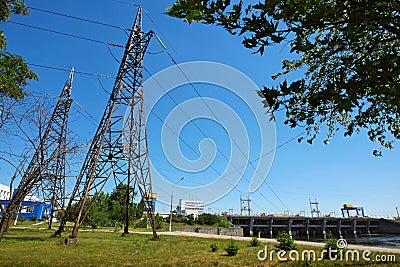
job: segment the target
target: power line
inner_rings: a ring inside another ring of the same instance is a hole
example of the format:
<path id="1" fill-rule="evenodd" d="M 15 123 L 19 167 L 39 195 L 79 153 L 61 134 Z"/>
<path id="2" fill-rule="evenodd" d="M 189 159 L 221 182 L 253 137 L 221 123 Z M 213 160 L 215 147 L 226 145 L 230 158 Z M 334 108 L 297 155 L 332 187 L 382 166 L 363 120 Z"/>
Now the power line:
<path id="1" fill-rule="evenodd" d="M 152 18 L 147 10 L 143 8 L 143 10 L 146 15 L 150 21 L 154 26 L 154 27 L 161 36 L 163 39 L 163 41 L 164 39 L 169 46 L 170 44 L 170 43 L 166 37 L 162 32 L 158 26 Z M 178 59 L 179 57 L 179 56 L 173 46 L 172 45 L 170 46 L 173 52 L 177 55 L 178 55 Z"/>
<path id="2" fill-rule="evenodd" d="M 110 0 L 113 2 L 124 5 L 137 7 L 141 5 L 138 4 L 128 3 L 122 1 L 116 0 Z"/>
<path id="3" fill-rule="evenodd" d="M 71 72 L 70 71 L 69 69 L 65 69 L 57 67 L 50 66 L 38 64 L 32 63 L 27 63 L 28 65 L 37 67 L 49 69 L 61 71 L 67 72 Z M 89 76 L 93 76 L 99 78 L 114 79 L 117 77 L 106 75 L 104 75 L 92 73 L 77 71 L 75 69 L 75 73 Z"/>
<path id="4" fill-rule="evenodd" d="M 168 93 L 158 81 L 158 80 L 153 77 L 156 83 L 166 94 L 182 112 L 183 113 L 185 114 L 188 119 L 190 117 L 189 116 L 180 106 Z M 233 166 L 234 170 L 222 176 L 220 172 L 217 170 L 211 165 L 210 167 L 223 179 L 227 181 L 232 185 L 233 185 L 228 179 L 223 177 L 236 172 L 243 167 L 247 166 L 247 163 L 246 165 L 239 167 Z M 181 138 L 170 126 L 166 125 L 167 128 L 184 143 L 195 153 L 197 153 L 192 147 L 188 145 L 186 141 Z M 253 162 L 271 153 L 275 152 L 276 149 L 281 147 L 284 145 L 281 145 L 274 149 L 257 158 L 252 161 Z M 277 209 L 279 210 L 279 208 L 261 193 L 259 193 L 264 199 Z M 193 123 L 199 131 L 201 133 L 206 137 L 205 133 L 204 133 L 198 125 L 194 122 Z M 155 116 L 162 122 L 164 122 L 164 120 L 153 111 L 152 111 Z M 246 195 L 242 191 L 235 187 L 233 188 L 243 195 Z M 220 151 L 219 152 L 224 158 L 228 160 L 226 155 Z M 144 69 L 151 77 L 152 75 L 145 67 Z M 273 194 L 283 203 L 283 201 L 278 197 L 276 193 Z M 255 205 L 257 206 L 262 210 L 263 208 L 258 205 L 258 204 L 254 202 Z M 250 183 L 250 182 L 245 176 L 244 178 L 245 180 Z M 297 136 L 291 139 L 292 140 L 293 140 L 298 137 Z M 272 191 L 272 187 L 269 187 L 271 191 Z M 285 144 L 286 144 L 290 142 L 285 142 Z M 203 161 L 205 161 L 204 158 Z"/>
<path id="5" fill-rule="evenodd" d="M 94 125 L 96 126 L 98 125 L 98 121 L 88 112 L 84 109 L 82 105 L 75 100 L 72 101 L 76 104 L 77 107 L 78 105 L 79 109 L 76 109 L 78 113 L 82 115 L 83 117 L 89 121 Z M 87 113 L 86 114 L 86 115 L 82 113 L 83 112 Z"/>
<path id="6" fill-rule="evenodd" d="M 165 124 L 166 127 L 180 140 L 191 150 L 196 154 L 197 152 L 183 139 L 179 136 L 179 134 L 174 131 L 170 126 Z M 172 100 L 183 113 L 189 118 L 189 116 L 178 104 L 166 91 L 163 87 L 158 81 L 156 78 L 155 81 L 160 88 L 165 92 L 166 92 L 168 97 Z M 230 181 L 219 172 L 216 168 L 211 165 L 210 164 L 211 169 L 213 169 L 216 173 L 218 175 L 223 179 L 229 183 L 230 185 L 235 186 Z M 152 111 L 155 116 L 162 122 L 164 122 L 164 121 L 158 114 L 153 111 Z M 269 200 L 265 197 L 264 197 L 270 204 L 279 210 L 279 208 Z M 244 194 L 243 192 L 236 187 L 233 188 L 239 192 L 239 193 Z M 151 76 L 153 76 L 147 69 L 143 67 L 144 70 Z M 202 134 L 205 135 L 205 133 L 194 123 Z M 253 203 L 257 206 L 262 210 L 263 208 L 256 203 Z M 236 172 L 240 169 L 234 167 Z M 225 157 L 226 157 L 221 151 L 220 153 Z M 203 162 L 204 161 L 206 159 L 202 158 Z M 144 105 L 148 108 L 146 104 Z"/>
<path id="7" fill-rule="evenodd" d="M 198 95 L 202 100 L 202 102 L 206 105 L 213 115 L 217 118 L 213 111 L 211 110 L 191 81 L 190 81 L 186 75 L 169 52 L 166 47 L 161 40 L 158 35 L 155 35 L 155 36 L 164 50 L 170 58 L 175 65 L 179 68 L 181 72 L 188 81 L 190 85 L 191 85 Z M 148 17 L 151 22 L 160 34 L 163 35 L 161 31 L 155 22 L 146 10 L 144 10 L 145 13 Z M 268 186 L 270 189 L 283 205 L 287 208 L 287 207 L 269 185 Z M 172 97 L 167 94 L 172 101 L 178 106 L 184 114 L 188 117 L 188 116 L 180 107 Z M 200 127 L 199 128 L 195 122 L 194 124 L 199 131 L 205 136 L 204 132 L 202 131 Z M 277 208 L 275 205 L 262 194 L 260 193 L 264 199 L 268 201 L 270 203 Z M 256 173 L 258 173 L 257 169 L 254 167 L 252 163 L 250 163 L 249 159 L 247 159 L 251 166 L 255 169 Z M 225 154 L 224 155 L 221 151 L 220 153 L 225 159 L 229 161 Z M 236 143 L 236 145 L 240 150 L 244 155 L 243 150 L 242 152 L 240 148 Z M 236 169 L 231 173 L 238 171 L 238 168 L 234 168 Z M 253 203 L 257 206 L 262 210 L 263 209 L 256 204 L 258 203 Z M 161 88 L 165 91 L 160 85 L 157 81 L 156 81 L 160 87 Z M 246 177 L 245 180 L 246 180 L 250 183 Z M 272 151 L 272 152 L 268 152 L 270 153 L 274 152 L 275 150 Z M 237 188 L 234 189 L 236 189 L 241 193 Z M 148 72 L 146 69 L 144 70 Z M 174 52 L 176 53 L 175 49 Z M 165 37 L 164 35 L 163 38 Z"/>
<path id="8" fill-rule="evenodd" d="M 83 108 L 83 106 L 78 103 L 75 99 L 71 99 L 73 103 L 74 103 L 80 108 L 78 109 L 74 106 L 76 105 L 72 105 L 71 107 L 76 109 L 76 111 L 89 121 L 94 125 L 96 126 L 97 124 L 97 120 L 89 113 Z M 37 98 L 46 99 L 52 98 L 54 99 L 58 99 L 58 96 L 52 94 L 42 93 L 38 93 L 30 92 L 29 95 Z M 70 131 L 77 135 L 80 135 L 75 132 L 71 130 L 68 131 Z M 86 113 L 86 115 L 82 113 L 82 111 Z"/>
<path id="9" fill-rule="evenodd" d="M 126 31 L 130 31 L 130 29 L 114 25 L 97 21 L 92 20 L 74 16 L 69 15 L 52 11 L 42 9 L 33 7 L 31 6 L 27 6 L 29 10 L 30 9 L 38 11 L 45 13 L 51 14 L 77 20 L 95 24 L 109 27 L 119 29 Z"/>
<path id="10" fill-rule="evenodd" d="M 215 113 L 209 106 L 197 89 L 193 83 L 190 80 L 179 65 L 171 54 L 167 49 L 158 36 L 156 35 L 157 38 L 166 53 L 170 58 L 172 62 L 176 65 L 184 77 L 195 91 L 198 96 L 199 96 L 203 103 L 215 118 L 219 118 L 218 117 Z M 287 206 L 282 200 L 268 184 L 267 184 L 269 188 L 272 192 L 278 199 L 284 207 L 288 208 Z M 247 158 L 247 164 L 250 164 L 253 168 L 258 176 L 261 176 L 258 171 L 253 164 L 254 163 Z M 242 155 L 243 155 L 246 159 L 245 154 L 235 140 L 232 140 L 233 142 L 239 150 Z M 228 160 L 227 156 L 221 152 L 219 153 L 227 160 Z M 194 123 L 201 133 L 205 136 L 205 135 L 201 129 Z M 262 197 L 266 199 L 266 197 L 258 191 L 257 191 Z M 244 179 L 250 183 L 250 181 L 246 178 Z"/>
<path id="11" fill-rule="evenodd" d="M 215 113 L 209 106 L 201 95 L 197 89 L 187 76 L 182 69 L 178 64 L 172 55 L 168 50 L 159 37 L 159 36 L 155 35 L 160 44 L 163 48 L 165 53 L 169 56 L 171 60 L 178 68 L 184 77 L 189 83 L 192 88 L 193 88 L 204 104 L 211 113 L 215 118 L 218 118 Z M 266 183 L 268 187 L 271 191 L 284 207 L 288 208 L 287 206 L 282 200 L 276 193 L 268 183 Z M 250 164 L 253 168 L 258 176 L 261 176 L 258 171 L 252 163 L 256 160 L 251 161 L 247 159 L 248 163 L 246 164 Z M 243 156 L 245 156 L 244 152 L 242 150 L 238 144 L 233 140 L 234 144 L 236 145 Z M 150 19 L 157 29 L 159 29 L 158 28 L 155 23 L 150 17 L 146 11 L 146 13 Z M 265 196 L 258 191 L 257 191 L 261 196 L 267 200 Z M 204 134 L 200 128 L 195 124 L 199 130 L 204 136 Z M 271 154 L 269 153 L 275 152 L 276 149 L 275 149 L 265 154 Z M 220 152 L 225 159 L 227 159 L 226 155 L 225 155 L 221 152 Z M 302 132 L 301 134 L 297 136 L 299 136 L 303 134 Z M 290 141 L 294 140 L 295 139 L 291 139 Z M 244 178 L 249 182 L 248 179 Z M 256 159 L 257 161 L 260 157 Z M 174 103 L 176 104 L 175 100 Z"/>
<path id="12" fill-rule="evenodd" d="M 120 45 L 112 44 L 97 40 L 89 38 L 56 31 L 34 26 L 16 22 L 12 21 L 8 22 L 23 26 L 41 30 L 76 38 L 94 42 L 104 44 L 109 48 L 109 46 L 124 47 Z M 82 21 L 109 27 L 116 28 L 124 30 L 130 30 L 128 29 L 113 25 L 87 19 L 72 16 L 47 10 L 45 10 L 33 7 L 28 7 L 28 8 L 42 12 L 65 17 Z M 164 46 L 166 52 L 174 64 L 178 66 L 178 67 L 189 83 L 202 100 L 203 102 L 213 115 L 217 118 L 212 110 L 204 100 L 196 88 L 183 71 L 169 52 Z M 80 72 L 75 72 L 81 74 L 99 77 L 102 78 L 114 78 L 116 77 Z M 40 65 L 34 64 L 30 64 L 30 65 L 64 71 L 68 71 L 68 70 Z M 287 207 L 279 197 L 267 183 L 267 185 L 269 188 L 284 206 Z M 257 169 L 253 165 L 251 160 L 247 159 L 249 164 L 255 169 L 256 173 L 258 173 Z M 147 12 L 145 12 L 148 16 L 152 23 L 158 28 Z M 204 135 L 205 135 L 200 128 L 196 124 L 196 128 Z M 242 154 L 244 153 L 236 143 L 236 145 Z M 222 154 L 225 159 L 227 159 L 226 155 Z M 261 194 L 264 198 L 266 197 L 262 194 Z"/>
<path id="13" fill-rule="evenodd" d="M 186 75 L 177 63 L 173 56 L 171 55 L 157 34 L 155 36 L 164 50 L 163 52 L 166 52 L 172 61 L 179 69 L 183 75 L 196 92 L 199 97 L 200 97 L 202 101 L 207 107 L 213 115 L 217 118 L 217 117 L 204 100 L 203 98 L 193 84 Z M 162 35 L 162 32 L 146 10 L 144 10 L 145 13 L 148 17 L 151 22 L 160 34 Z M 168 97 L 172 100 L 183 113 L 188 117 L 187 113 L 183 111 L 173 98 L 167 93 Z M 269 185 L 268 185 L 270 189 L 283 205 L 287 208 L 287 207 L 283 202 L 272 189 Z M 207 136 L 205 134 L 198 125 L 194 122 L 193 122 L 195 126 L 203 135 L 203 136 Z M 276 209 L 277 207 L 261 193 L 260 193 L 264 199 L 271 203 Z M 252 163 L 251 164 L 248 158 L 247 160 L 255 170 L 257 174 L 258 173 L 257 169 L 254 167 Z M 226 155 L 221 152 L 220 153 L 225 159 L 229 161 Z M 245 154 L 241 150 L 239 146 L 234 142 L 241 152 L 243 154 Z M 161 85 L 156 81 L 160 88 L 164 90 L 165 93 L 165 91 Z M 239 168 L 235 168 L 235 170 L 231 173 L 238 171 Z M 235 187 L 235 189 L 242 193 L 242 192 Z M 246 177 L 245 180 L 249 182 L 250 183 Z M 254 205 L 258 206 L 255 202 Z M 146 69 L 144 70 L 148 72 Z M 274 149 L 273 152 L 275 151 Z"/>
<path id="14" fill-rule="evenodd" d="M 84 40 L 93 42 L 107 45 L 122 48 L 124 48 L 124 46 L 117 44 L 108 43 L 106 42 L 94 39 L 76 35 L 71 34 L 53 30 L 36 26 L 31 25 L 13 21 L 9 20 L 6 22 L 9 23 L 14 24 L 26 27 L 44 31 L 57 34 L 74 38 Z"/>

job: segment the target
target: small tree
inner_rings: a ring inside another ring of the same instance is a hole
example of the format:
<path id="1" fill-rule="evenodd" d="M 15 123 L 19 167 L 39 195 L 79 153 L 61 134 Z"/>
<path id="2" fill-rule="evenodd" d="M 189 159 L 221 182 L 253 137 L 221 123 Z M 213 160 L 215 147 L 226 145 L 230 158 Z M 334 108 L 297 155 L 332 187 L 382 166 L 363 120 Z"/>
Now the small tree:
<path id="1" fill-rule="evenodd" d="M 223 216 L 219 216 L 219 223 L 218 223 L 219 225 L 217 226 L 222 227 L 232 227 L 233 225 L 227 218 Z"/>
<path id="2" fill-rule="evenodd" d="M 156 223 L 156 229 L 158 230 L 163 228 L 163 218 L 157 213 L 155 217 Z"/>
<path id="3" fill-rule="evenodd" d="M 187 216 L 187 224 L 190 225 L 194 225 L 195 223 L 195 219 L 193 214 L 191 214 Z"/>
<path id="4" fill-rule="evenodd" d="M 250 246 L 253 247 L 259 246 L 261 245 L 261 241 L 260 240 L 259 241 L 257 237 L 253 237 L 250 242 Z"/>
<path id="5" fill-rule="evenodd" d="M 231 240 L 230 244 L 226 247 L 224 249 L 227 253 L 228 256 L 233 256 L 237 255 L 237 254 L 239 250 L 239 246 L 231 239 Z"/>
<path id="6" fill-rule="evenodd" d="M 142 220 L 141 218 L 140 220 L 135 226 L 135 228 L 147 228 L 148 222 L 148 218 L 147 216 L 143 216 Z"/>
<path id="7" fill-rule="evenodd" d="M 337 242 L 338 244 L 338 239 L 336 238 L 330 233 L 329 235 L 328 233 L 328 238 L 325 244 L 324 249 L 328 252 L 324 254 L 324 259 L 329 259 L 330 256 L 333 257 L 337 256 L 339 251 L 342 250 L 338 247 Z"/>
<path id="8" fill-rule="evenodd" d="M 297 247 L 289 233 L 284 231 L 278 235 L 276 239 L 278 242 L 278 244 L 276 246 L 277 249 L 284 250 L 284 251 L 297 250 Z"/>

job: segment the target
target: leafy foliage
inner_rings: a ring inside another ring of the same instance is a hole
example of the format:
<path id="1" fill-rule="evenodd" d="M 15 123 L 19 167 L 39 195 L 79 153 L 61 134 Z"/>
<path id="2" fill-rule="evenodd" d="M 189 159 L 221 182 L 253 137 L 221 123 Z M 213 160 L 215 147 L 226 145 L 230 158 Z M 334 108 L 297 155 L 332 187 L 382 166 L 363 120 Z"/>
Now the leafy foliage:
<path id="1" fill-rule="evenodd" d="M 260 240 L 259 241 L 257 237 L 253 237 L 250 242 L 250 246 L 252 247 L 256 247 L 261 245 L 261 241 Z"/>
<path id="2" fill-rule="evenodd" d="M 135 228 L 147 228 L 148 224 L 148 218 L 147 216 L 143 216 L 143 218 L 139 220 L 139 221 L 135 226 Z"/>
<path id="3" fill-rule="evenodd" d="M 157 213 L 155 216 L 156 225 L 156 229 L 158 230 L 163 228 L 163 218 Z"/>
<path id="4" fill-rule="evenodd" d="M 178 223 L 182 222 L 183 223 L 187 223 L 187 219 L 181 214 L 172 214 L 172 222 Z"/>
<path id="5" fill-rule="evenodd" d="M 216 252 L 218 249 L 218 245 L 216 243 L 212 243 L 210 246 L 211 250 L 211 252 Z"/>
<path id="6" fill-rule="evenodd" d="M 89 226 L 93 228 L 103 227 L 108 226 L 112 226 L 112 222 L 110 218 L 107 203 L 108 203 L 109 195 L 104 193 L 105 192 L 101 192 L 89 212 L 82 224 L 84 227 Z"/>
<path id="7" fill-rule="evenodd" d="M 23 88 L 28 84 L 28 80 L 33 79 L 37 80 L 38 78 L 36 74 L 29 69 L 22 57 L 6 52 L 7 41 L 3 31 L 0 29 L 0 99 L 4 97 L 10 97 L 16 99 L 23 98 L 24 96 Z M 0 2 L 0 22 L 4 22 L 8 20 L 11 15 L 18 14 L 28 15 L 28 10 L 24 2 L 17 0 L 5 0 Z M 1 111 L 1 105 L 0 107 L 0 113 Z"/>
<path id="8" fill-rule="evenodd" d="M 327 241 L 325 243 L 324 249 L 328 252 L 323 254 L 325 259 L 329 259 L 329 252 L 332 258 L 333 257 L 337 256 L 340 250 L 340 249 L 337 245 L 338 239 L 336 238 L 331 234 L 329 234 L 328 237 Z"/>
<path id="9" fill-rule="evenodd" d="M 28 10 L 25 3 L 23 1 L 15 0 L 6 0 L 0 2 L 0 22 L 4 22 L 8 20 L 9 19 L 11 15 L 18 14 L 28 15 Z"/>
<path id="10" fill-rule="evenodd" d="M 400 138 L 400 2 L 396 0 L 382 1 L 319 1 L 287 0 L 261 1 L 246 5 L 241 0 L 235 3 L 225 0 L 179 0 L 167 9 L 170 16 L 183 18 L 188 22 L 198 22 L 220 26 L 230 33 L 242 36 L 244 46 L 262 55 L 270 45 L 289 44 L 292 56 L 282 62 L 283 71 L 272 77 L 280 80 L 279 84 L 271 87 L 265 86 L 260 94 L 268 103 L 271 113 L 282 109 L 286 111 L 285 123 L 292 127 L 304 127 L 308 136 L 306 141 L 311 143 L 322 130 L 326 130 L 326 137 L 324 141 L 327 145 L 336 132 L 342 129 L 344 136 L 349 136 L 362 130 L 366 130 L 371 141 L 378 142 L 381 147 L 374 151 L 374 155 L 380 155 L 383 147 L 391 149 L 395 140 Z M 301 79 L 294 79 L 288 74 L 303 73 Z"/>
<path id="11" fill-rule="evenodd" d="M 104 227 L 121 227 L 125 224 L 126 207 L 127 201 L 126 194 L 128 185 L 120 184 L 115 187 L 111 193 L 107 193 L 101 192 L 97 197 L 86 217 L 82 223 L 85 228 L 89 226 L 93 228 Z M 134 195 L 133 188 L 130 187 L 130 199 L 129 203 L 130 225 L 136 220 L 136 216 L 132 216 L 137 214 L 137 203 L 131 203 Z M 65 211 L 66 221 L 74 221 L 77 215 L 79 205 L 77 203 Z M 93 199 L 88 199 L 86 204 L 91 203 Z"/>
<path id="12" fill-rule="evenodd" d="M 196 221 L 194 216 L 195 215 L 191 214 L 187 216 L 187 224 L 190 225 L 194 225 Z"/>
<path id="13" fill-rule="evenodd" d="M 17 220 L 20 222 L 22 222 L 26 221 L 27 217 L 26 219 L 26 216 L 19 216 Z"/>
<path id="14" fill-rule="evenodd" d="M 124 223 L 126 214 L 126 210 L 127 204 L 129 207 L 129 215 L 131 219 L 136 212 L 136 205 L 132 201 L 135 195 L 133 187 L 128 187 L 128 185 L 120 183 L 120 184 L 116 186 L 109 196 L 107 204 L 110 218 L 114 222 L 118 222 L 122 224 Z M 129 189 L 129 197 L 127 200 L 127 190 Z"/>
<path id="15" fill-rule="evenodd" d="M 284 251 L 297 250 L 297 247 L 289 233 L 284 231 L 278 235 L 276 239 L 278 242 L 278 244 L 276 246 L 277 249 L 284 250 Z"/>
<path id="16" fill-rule="evenodd" d="M 238 244 L 236 244 L 231 238 L 231 240 L 230 244 L 226 247 L 224 249 L 227 253 L 228 256 L 233 256 L 237 255 L 238 251 L 239 251 L 239 247 Z"/>
<path id="17" fill-rule="evenodd" d="M 232 225 L 227 219 L 226 217 L 213 214 L 205 213 L 200 215 L 196 218 L 196 223 L 201 225 L 205 225 L 223 227 L 231 227 Z"/>

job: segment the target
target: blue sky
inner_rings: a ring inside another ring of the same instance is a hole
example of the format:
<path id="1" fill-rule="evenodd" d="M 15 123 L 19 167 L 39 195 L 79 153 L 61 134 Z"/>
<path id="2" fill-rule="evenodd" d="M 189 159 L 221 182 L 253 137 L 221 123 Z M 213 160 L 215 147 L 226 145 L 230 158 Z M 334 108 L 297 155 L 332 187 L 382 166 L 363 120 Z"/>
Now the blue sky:
<path id="1" fill-rule="evenodd" d="M 303 129 L 291 129 L 283 124 L 282 114 L 277 114 L 276 127 L 276 143 L 279 147 L 276 151 L 272 167 L 264 183 L 256 192 L 249 194 L 253 212 L 280 213 L 287 209 L 294 214 L 304 211 L 309 214 L 309 199 L 318 199 L 323 214 L 334 212 L 338 215 L 343 204 L 350 203 L 364 207 L 368 216 L 395 216 L 395 207 L 400 206 L 398 191 L 400 187 L 398 160 L 400 155 L 399 147 L 391 151 L 384 151 L 384 156 L 380 158 L 372 157 L 372 150 L 379 147 L 369 141 L 365 132 L 350 138 L 343 138 L 339 132 L 328 146 L 323 144 L 324 135 L 312 145 L 295 141 L 286 142 L 301 133 Z M 191 61 L 212 61 L 228 65 L 247 75 L 260 88 L 264 85 L 274 85 L 270 75 L 280 72 L 281 60 L 288 57 L 288 47 L 270 47 L 263 56 L 255 55 L 242 46 L 240 38 L 233 36 L 214 26 L 197 24 L 187 24 L 164 14 L 165 10 L 173 1 L 139 1 L 120 0 L 74 1 L 26 1 L 30 6 L 128 28 L 132 25 L 138 4 L 144 5 L 143 30 L 154 30 L 160 37 L 175 60 L 179 63 Z M 9 51 L 23 56 L 30 63 L 65 69 L 75 66 L 77 71 L 115 76 L 120 64 L 113 58 L 120 59 L 123 53 L 122 49 L 66 36 L 42 31 L 4 22 L 2 26 L 7 37 Z M 86 142 L 92 138 L 109 97 L 103 89 L 111 90 L 114 79 L 101 79 L 91 76 L 75 74 L 72 97 L 75 101 L 71 114 L 71 130 Z M 127 37 L 124 31 L 87 23 L 32 10 L 30 16 L 15 16 L 10 20 L 110 43 L 125 44 Z M 39 81 L 31 83 L 26 90 L 40 94 L 58 95 L 69 73 L 32 66 L 39 76 Z M 216 166 L 223 166 L 225 160 L 221 155 L 228 155 L 230 147 L 226 140 L 227 133 L 213 120 L 199 119 L 195 122 L 205 130 L 213 129 L 206 135 L 219 147 L 215 159 Z M 167 54 L 163 53 L 159 43 L 154 38 L 147 49 L 151 53 L 145 57 L 146 78 L 174 64 Z M 233 190 L 221 199 L 205 207 L 213 212 L 232 210 L 239 214 L 240 194 L 247 194 L 248 180 L 242 179 Z M 199 143 L 203 137 L 189 122 L 182 132 L 181 138 L 193 146 L 191 150 L 186 143 L 181 144 L 183 155 L 192 160 L 196 159 Z M 164 172 L 166 179 L 173 183 L 179 180 L 181 173 L 169 167 L 166 162 Z M 4 166 L 0 170 L 2 182 L 7 184 L 11 171 Z M 188 175 L 182 182 L 182 186 L 193 186 L 199 181 Z M 214 90 L 199 86 L 202 96 L 206 97 Z M 155 146 L 153 150 L 152 161 L 162 157 Z M 158 203 L 157 211 L 169 211 L 168 205 Z M 175 98 L 190 96 L 190 89 L 182 95 L 177 93 Z M 153 136 L 149 134 L 150 145 L 157 144 Z M 190 195 L 191 199 L 203 199 L 198 195 Z M 204 172 L 204 180 L 213 179 Z M 167 109 L 168 102 L 160 110 Z"/>

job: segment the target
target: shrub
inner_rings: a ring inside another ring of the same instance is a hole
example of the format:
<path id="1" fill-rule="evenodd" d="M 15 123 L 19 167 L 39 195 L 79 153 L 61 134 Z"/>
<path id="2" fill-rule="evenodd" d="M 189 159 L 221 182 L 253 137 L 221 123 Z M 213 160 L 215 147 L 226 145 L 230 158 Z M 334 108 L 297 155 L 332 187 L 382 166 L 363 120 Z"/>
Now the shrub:
<path id="1" fill-rule="evenodd" d="M 213 243 L 210 245 L 211 251 L 211 252 L 215 252 L 219 249 L 218 248 L 217 244 Z"/>
<path id="2" fill-rule="evenodd" d="M 26 221 L 26 217 L 24 216 L 19 216 L 17 221 L 22 222 Z"/>
<path id="3" fill-rule="evenodd" d="M 187 224 L 190 225 L 194 225 L 195 223 L 195 219 L 193 214 L 191 214 L 187 216 Z"/>
<path id="4" fill-rule="evenodd" d="M 234 256 L 238 253 L 239 249 L 239 246 L 231 240 L 231 242 L 228 246 L 223 249 L 227 252 L 228 256 Z"/>
<path id="5" fill-rule="evenodd" d="M 37 220 L 37 218 L 34 214 L 31 218 L 32 223 L 33 222 L 36 222 Z"/>
<path id="6" fill-rule="evenodd" d="M 297 250 L 297 247 L 294 241 L 291 237 L 288 232 L 283 231 L 278 235 L 276 239 L 278 242 L 278 244 L 276 246 L 277 249 L 284 250 L 284 251 Z"/>
<path id="7" fill-rule="evenodd" d="M 158 230 L 163 228 L 163 218 L 157 213 L 155 217 L 156 225 L 156 229 Z"/>
<path id="8" fill-rule="evenodd" d="M 144 216 L 135 226 L 135 228 L 147 228 L 148 221 L 148 217 L 146 216 Z"/>
<path id="9" fill-rule="evenodd" d="M 324 249 L 328 252 L 324 253 L 324 259 L 329 259 L 329 253 L 330 251 L 330 255 L 333 257 L 337 256 L 340 249 L 337 245 L 338 239 L 336 238 L 331 234 L 330 233 L 324 247 Z M 337 252 L 334 252 L 335 251 Z"/>
<path id="10" fill-rule="evenodd" d="M 257 237 L 253 237 L 250 242 L 250 246 L 252 247 L 256 247 L 261 245 L 261 241 L 260 240 L 259 241 Z"/>
<path id="11" fill-rule="evenodd" d="M 218 226 L 221 227 L 232 227 L 233 225 L 227 218 L 223 216 L 219 216 L 219 221 Z"/>

